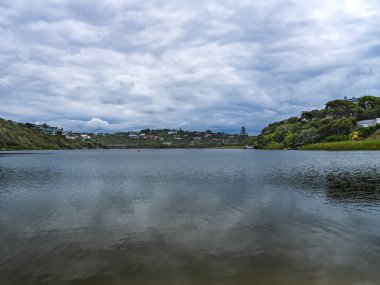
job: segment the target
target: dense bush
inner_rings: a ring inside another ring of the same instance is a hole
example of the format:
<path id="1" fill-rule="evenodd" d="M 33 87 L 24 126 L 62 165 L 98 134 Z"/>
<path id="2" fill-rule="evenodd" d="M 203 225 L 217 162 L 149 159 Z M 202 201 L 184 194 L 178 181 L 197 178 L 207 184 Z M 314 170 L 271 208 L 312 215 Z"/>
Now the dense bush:
<path id="1" fill-rule="evenodd" d="M 363 96 L 357 104 L 344 100 L 336 100 L 328 102 L 324 110 L 315 110 L 302 112 L 300 117 L 294 117 L 281 121 L 272 123 L 263 129 L 260 135 L 256 137 L 254 144 L 256 148 L 278 148 L 281 146 L 287 148 L 298 148 L 305 145 L 321 142 L 340 142 L 344 141 L 365 139 L 371 137 L 376 131 L 380 129 L 380 125 L 364 128 L 356 128 L 357 121 L 363 119 L 368 119 L 380 117 L 380 98 L 372 96 Z"/>

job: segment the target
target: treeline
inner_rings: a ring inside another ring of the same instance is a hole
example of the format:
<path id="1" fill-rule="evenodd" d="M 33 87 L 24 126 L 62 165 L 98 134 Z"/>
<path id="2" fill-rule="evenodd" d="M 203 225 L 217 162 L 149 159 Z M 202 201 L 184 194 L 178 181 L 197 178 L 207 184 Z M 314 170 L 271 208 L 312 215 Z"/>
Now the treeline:
<path id="1" fill-rule="evenodd" d="M 85 146 L 82 142 L 77 141 L 73 142 L 66 139 L 62 136 L 51 136 L 47 135 L 40 131 L 31 129 L 25 124 L 14 122 L 9 120 L 5 120 L 0 118 L 0 150 L 22 150 L 53 149 L 70 149 L 81 148 Z"/>
<path id="2" fill-rule="evenodd" d="M 277 149 L 285 149 L 283 148 L 295 149 L 308 144 L 348 141 L 359 141 L 371 138 L 378 139 L 380 132 L 380 124 L 374 126 L 357 128 L 357 121 L 378 118 L 380 117 L 380 98 L 373 96 L 363 96 L 355 103 L 345 100 L 336 100 L 328 102 L 325 106 L 325 109 L 320 110 L 304 111 L 300 117 L 292 117 L 288 119 L 272 123 L 263 129 L 260 135 L 251 139 L 247 143 L 252 145 L 256 148 Z"/>

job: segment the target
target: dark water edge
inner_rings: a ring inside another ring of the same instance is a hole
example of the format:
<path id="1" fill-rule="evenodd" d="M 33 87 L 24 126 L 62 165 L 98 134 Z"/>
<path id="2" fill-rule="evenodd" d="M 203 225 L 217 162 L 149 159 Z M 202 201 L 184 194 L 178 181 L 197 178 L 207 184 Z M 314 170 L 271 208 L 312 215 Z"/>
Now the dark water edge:
<path id="1" fill-rule="evenodd" d="M 379 284 L 380 242 L 380 152 L 328 152 L 220 150 L 198 150 L 117 150 L 40 151 L 0 156 L 0 284 Z"/>

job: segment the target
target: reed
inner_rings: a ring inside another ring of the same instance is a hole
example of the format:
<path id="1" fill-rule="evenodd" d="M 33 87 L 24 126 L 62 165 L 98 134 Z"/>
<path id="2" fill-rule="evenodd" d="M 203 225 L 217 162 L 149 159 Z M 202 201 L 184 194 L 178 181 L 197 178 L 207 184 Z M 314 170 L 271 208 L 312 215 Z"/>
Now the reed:
<path id="1" fill-rule="evenodd" d="M 362 141 L 350 141 L 330 142 L 318 143 L 306 145 L 300 147 L 297 149 L 304 150 L 380 150 L 380 140 L 366 140 Z"/>

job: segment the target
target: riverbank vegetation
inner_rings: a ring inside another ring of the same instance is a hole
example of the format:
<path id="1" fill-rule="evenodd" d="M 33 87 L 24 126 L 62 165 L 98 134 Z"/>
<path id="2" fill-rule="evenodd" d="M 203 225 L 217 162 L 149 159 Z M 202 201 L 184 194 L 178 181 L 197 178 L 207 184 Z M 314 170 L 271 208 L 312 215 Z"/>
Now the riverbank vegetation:
<path id="1" fill-rule="evenodd" d="M 354 103 L 349 100 L 336 100 L 327 102 L 324 109 L 320 110 L 304 111 L 300 117 L 292 117 L 288 119 L 272 123 L 263 129 L 260 135 L 250 139 L 247 143 L 259 149 L 324 149 L 346 149 L 355 150 L 367 149 L 369 150 L 380 149 L 380 124 L 376 124 L 375 118 L 380 118 L 380 98 L 373 96 L 363 96 Z M 373 120 L 373 123 L 369 126 L 358 127 L 358 122 L 363 120 Z"/>
<path id="2" fill-rule="evenodd" d="M 298 149 L 303 150 L 380 150 L 380 140 L 376 141 L 367 140 L 363 141 L 345 141 L 337 142 L 319 143 L 302 146 Z"/>

